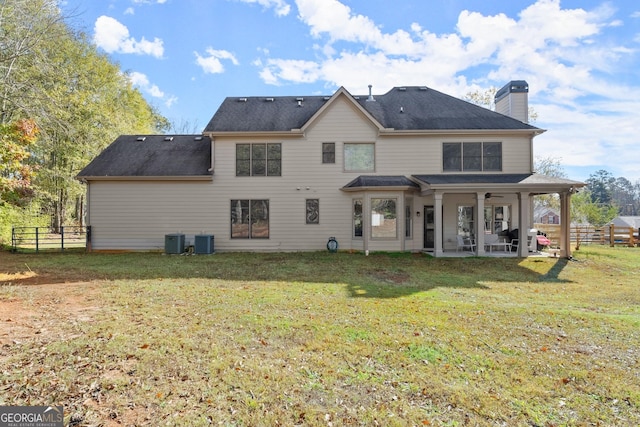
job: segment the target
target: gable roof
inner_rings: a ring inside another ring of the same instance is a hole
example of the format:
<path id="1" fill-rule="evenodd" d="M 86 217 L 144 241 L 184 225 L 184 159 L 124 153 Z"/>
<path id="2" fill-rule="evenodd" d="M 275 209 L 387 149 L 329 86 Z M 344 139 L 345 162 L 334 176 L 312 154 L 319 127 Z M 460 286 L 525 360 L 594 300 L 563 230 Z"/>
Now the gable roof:
<path id="1" fill-rule="evenodd" d="M 508 130 L 527 131 L 538 133 L 544 130 L 512 118 L 423 86 L 395 87 L 385 94 L 372 96 L 373 100 L 368 96 L 355 96 L 348 93 L 344 88 L 340 88 L 333 96 L 318 96 L 250 97 L 227 97 L 204 129 L 204 133 L 231 132 L 289 132 L 303 128 L 308 121 L 327 103 L 336 99 L 336 94 L 343 93 L 348 96 L 385 129 L 400 131 L 466 130 Z"/>
<path id="2" fill-rule="evenodd" d="M 211 139 L 200 135 L 122 135 L 115 140 L 78 174 L 76 178 L 86 180 L 111 179 L 115 177 L 164 179 L 171 178 L 211 179 Z"/>

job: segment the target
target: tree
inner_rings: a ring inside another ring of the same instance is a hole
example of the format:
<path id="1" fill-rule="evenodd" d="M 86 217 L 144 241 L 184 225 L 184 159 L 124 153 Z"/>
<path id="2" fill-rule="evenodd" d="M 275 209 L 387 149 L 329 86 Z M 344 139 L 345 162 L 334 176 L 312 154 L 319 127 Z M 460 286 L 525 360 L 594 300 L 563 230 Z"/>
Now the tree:
<path id="1" fill-rule="evenodd" d="M 615 179 L 611 173 L 605 170 L 599 170 L 590 175 L 586 182 L 587 183 L 592 200 L 592 202 L 607 205 L 612 204 L 613 190 Z"/>
<path id="2" fill-rule="evenodd" d="M 541 158 L 543 157 L 536 157 L 534 164 L 534 169 L 537 173 L 551 177 L 562 178 L 567 178 L 566 172 L 561 164 L 560 159 L 551 157 Z M 546 207 L 554 210 L 558 212 L 560 211 L 560 202 L 557 194 L 546 194 L 537 196 L 534 199 L 534 208 Z"/>
<path id="3" fill-rule="evenodd" d="M 74 206 L 82 206 L 84 189 L 75 179 L 76 174 L 107 145 L 121 133 L 157 133 L 169 128 L 169 122 L 147 103 L 139 91 L 133 88 L 128 76 L 105 56 L 99 53 L 84 33 L 72 31 L 65 23 L 57 7 L 57 0 L 1 0 L 0 5 L 0 103 L 0 114 L 3 125 L 28 117 L 39 129 L 38 139 L 29 146 L 30 156 L 22 160 L 38 172 L 32 182 L 38 202 L 50 215 L 54 230 L 74 216 Z M 81 220 L 80 215 L 75 214 L 76 220 Z"/>
<path id="4" fill-rule="evenodd" d="M 620 215 L 635 215 L 638 210 L 640 201 L 636 192 L 636 187 L 627 179 L 623 177 L 618 177 L 612 184 L 612 199 L 614 204 L 618 206 Z"/>
<path id="5" fill-rule="evenodd" d="M 32 180 L 33 172 L 33 167 L 26 162 L 30 155 L 30 146 L 35 142 L 38 132 L 38 128 L 33 120 L 23 119 L 9 125 L 0 124 L 0 203 L 6 202 L 16 206 L 24 206 L 33 196 Z"/>
<path id="6" fill-rule="evenodd" d="M 598 203 L 593 201 L 593 196 L 588 189 L 575 194 L 571 199 L 571 213 L 572 221 L 584 224 L 590 224 L 596 227 L 601 227 L 611 222 L 612 219 L 616 217 L 617 213 L 617 208 L 611 205 Z"/>
<path id="7" fill-rule="evenodd" d="M 33 53 L 39 49 L 43 42 L 57 40 L 62 20 L 55 0 L 1 0 L 0 5 L 0 68 L 0 123 L 6 124 L 24 117 L 25 108 L 32 102 L 37 99 L 37 87 L 25 71 L 28 67 L 32 66 Z"/>
<path id="8" fill-rule="evenodd" d="M 36 150 L 36 158 L 41 168 L 36 184 L 52 218 L 52 226 L 56 231 L 68 218 L 67 210 L 70 204 L 77 206 L 71 212 L 80 211 L 84 189 L 73 177 L 107 145 L 121 133 L 155 133 L 168 126 L 168 121 L 155 112 L 147 103 L 139 91 L 133 88 L 127 75 L 121 73 L 118 67 L 98 52 L 82 33 L 76 34 L 69 31 L 63 39 L 57 40 L 55 45 L 46 45 L 40 54 L 47 55 L 48 62 L 34 73 L 36 80 L 46 82 L 45 92 L 46 105 L 42 105 L 39 119 L 42 135 Z M 75 213 L 76 220 L 82 220 Z"/>

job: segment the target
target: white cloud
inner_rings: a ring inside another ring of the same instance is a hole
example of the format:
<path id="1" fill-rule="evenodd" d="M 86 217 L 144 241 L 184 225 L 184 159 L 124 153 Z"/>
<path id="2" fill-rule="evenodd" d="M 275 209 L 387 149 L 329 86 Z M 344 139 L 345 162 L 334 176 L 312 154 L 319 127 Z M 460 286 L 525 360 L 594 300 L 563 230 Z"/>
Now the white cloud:
<path id="1" fill-rule="evenodd" d="M 164 103 L 164 104 L 167 108 L 171 108 L 172 105 L 178 101 L 178 98 L 175 96 L 171 96 L 167 97 Z"/>
<path id="2" fill-rule="evenodd" d="M 125 15 L 135 15 L 135 11 L 133 7 L 128 7 L 130 8 L 127 8 L 124 12 Z"/>
<path id="3" fill-rule="evenodd" d="M 157 85 L 151 83 L 146 75 L 142 73 L 138 72 L 131 72 L 128 76 L 130 81 L 133 85 L 139 87 L 143 91 L 156 98 L 163 98 L 165 95 L 163 91 L 161 91 Z"/>
<path id="4" fill-rule="evenodd" d="M 155 37 L 153 41 L 147 41 L 144 37 L 138 42 L 131 36 L 127 27 L 115 19 L 107 16 L 102 15 L 96 20 L 94 30 L 94 41 L 97 46 L 103 49 L 108 53 L 141 54 L 153 56 L 157 58 L 162 58 L 164 52 L 163 41 Z"/>
<path id="5" fill-rule="evenodd" d="M 286 1 L 282 0 L 237 0 L 241 2 L 253 4 L 254 3 L 262 6 L 265 8 L 273 8 L 277 16 L 285 16 L 290 13 L 291 7 Z"/>
<path id="6" fill-rule="evenodd" d="M 201 56 L 198 52 L 194 52 L 196 59 L 196 63 L 202 68 L 205 73 L 218 74 L 224 72 L 224 66 L 221 60 L 230 60 L 234 65 L 238 65 L 239 63 L 233 54 L 225 50 L 217 50 L 210 47 L 205 50 L 207 55 L 208 56 Z"/>

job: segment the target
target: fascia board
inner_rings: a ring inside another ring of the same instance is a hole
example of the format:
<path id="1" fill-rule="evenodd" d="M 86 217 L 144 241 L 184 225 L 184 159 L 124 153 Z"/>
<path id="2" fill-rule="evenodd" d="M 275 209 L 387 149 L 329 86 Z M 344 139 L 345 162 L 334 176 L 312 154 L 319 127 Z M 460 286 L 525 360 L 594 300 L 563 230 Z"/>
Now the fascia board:
<path id="1" fill-rule="evenodd" d="M 438 136 L 442 135 L 446 136 L 465 135 L 463 136 L 474 135 L 482 136 L 487 135 L 528 135 L 537 136 L 547 131 L 544 129 L 538 129 L 534 130 L 524 129 L 468 129 L 422 130 L 396 130 L 392 128 L 384 128 L 379 131 L 379 136 Z"/>
<path id="2" fill-rule="evenodd" d="M 79 176 L 75 177 L 82 182 L 101 181 L 213 181 L 213 175 L 196 175 L 194 176 Z"/>

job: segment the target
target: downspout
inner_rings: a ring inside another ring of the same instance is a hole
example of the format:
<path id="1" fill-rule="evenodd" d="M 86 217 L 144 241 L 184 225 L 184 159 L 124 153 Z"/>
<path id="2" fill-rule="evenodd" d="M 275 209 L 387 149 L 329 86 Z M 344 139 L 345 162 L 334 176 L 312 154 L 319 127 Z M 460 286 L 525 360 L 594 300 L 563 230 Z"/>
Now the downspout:
<path id="1" fill-rule="evenodd" d="M 91 204 L 90 187 L 90 182 L 85 180 L 84 181 L 87 187 L 86 190 L 86 204 L 85 215 L 86 237 L 86 252 L 92 252 L 92 241 L 91 222 L 90 217 L 91 209 L 90 202 Z"/>
<path id="2" fill-rule="evenodd" d="M 369 254 L 369 233 L 371 232 L 370 228 L 371 220 L 371 204 L 369 198 L 369 196 L 365 190 L 363 197 L 363 240 L 364 246 L 363 248 L 366 256 Z"/>
<path id="3" fill-rule="evenodd" d="M 215 141 L 214 137 L 211 137 L 211 161 L 210 168 L 207 170 L 212 173 L 212 176 L 214 174 L 215 156 Z"/>

